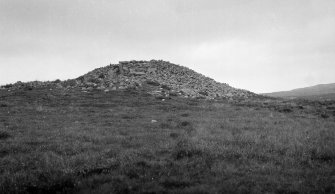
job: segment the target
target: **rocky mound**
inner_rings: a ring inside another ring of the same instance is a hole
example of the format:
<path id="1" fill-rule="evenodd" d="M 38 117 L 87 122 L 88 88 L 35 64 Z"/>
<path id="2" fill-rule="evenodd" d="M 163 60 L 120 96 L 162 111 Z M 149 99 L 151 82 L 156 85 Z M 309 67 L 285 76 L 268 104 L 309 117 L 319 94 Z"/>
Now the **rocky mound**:
<path id="1" fill-rule="evenodd" d="M 152 60 L 150 61 L 127 61 L 119 62 L 119 64 L 112 64 L 106 67 L 96 69 L 76 79 L 78 87 L 82 87 L 82 90 L 88 90 L 94 88 L 109 90 L 115 90 L 131 88 L 148 88 L 150 92 L 155 95 L 179 95 L 187 97 L 201 97 L 205 98 L 226 97 L 240 97 L 247 98 L 256 95 L 248 91 L 232 88 L 227 84 L 217 82 L 186 67 L 173 64 L 172 63 L 160 60 Z"/>
<path id="2" fill-rule="evenodd" d="M 61 82 L 59 81 L 43 83 L 44 82 L 30 82 L 30 85 L 37 84 L 42 85 L 55 84 L 59 87 L 72 88 L 79 88 L 84 91 L 99 89 L 107 92 L 111 90 L 136 89 L 145 89 L 151 94 L 164 97 L 173 96 L 179 96 L 195 98 L 204 98 L 208 99 L 221 98 L 248 98 L 256 95 L 254 93 L 244 90 L 234 88 L 224 83 L 219 83 L 214 80 L 185 67 L 173 64 L 172 63 L 160 60 L 153 60 L 149 61 L 122 61 L 117 64 L 111 64 L 108 66 L 96 69 L 86 74 L 75 79 Z M 19 84 L 14 84 L 13 87 Z"/>

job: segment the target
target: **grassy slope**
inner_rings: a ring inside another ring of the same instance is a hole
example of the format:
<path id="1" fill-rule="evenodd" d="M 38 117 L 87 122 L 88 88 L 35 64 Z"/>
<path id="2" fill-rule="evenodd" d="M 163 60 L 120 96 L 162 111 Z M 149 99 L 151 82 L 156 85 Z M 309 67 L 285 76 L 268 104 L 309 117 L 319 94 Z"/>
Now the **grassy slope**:
<path id="1" fill-rule="evenodd" d="M 301 88 L 296 89 L 288 91 L 284 91 L 269 93 L 265 93 L 264 95 L 275 97 L 292 98 L 301 98 L 315 100 L 324 100 L 328 99 L 335 100 L 335 83 L 330 83 L 332 84 L 321 84 L 309 87 Z"/>
<path id="2" fill-rule="evenodd" d="M 335 100 L 335 93 L 332 93 L 328 94 L 317 95 L 305 96 L 299 98 L 301 98 L 313 100 Z"/>
<path id="3" fill-rule="evenodd" d="M 235 105 L 222 102 L 214 102 L 174 98 L 164 102 L 142 93 L 128 91 L 104 93 L 100 91 L 85 93 L 78 91 L 66 92 L 59 90 L 35 89 L 37 90 L 12 92 L 0 91 L 0 193 L 13 192 L 50 193 L 54 192 L 107 193 L 139 193 L 143 192 L 200 193 L 331 193 L 335 193 L 335 124 L 333 116 L 325 119 L 294 111 L 288 113 L 252 106 Z M 156 123 L 150 122 L 157 119 Z"/>

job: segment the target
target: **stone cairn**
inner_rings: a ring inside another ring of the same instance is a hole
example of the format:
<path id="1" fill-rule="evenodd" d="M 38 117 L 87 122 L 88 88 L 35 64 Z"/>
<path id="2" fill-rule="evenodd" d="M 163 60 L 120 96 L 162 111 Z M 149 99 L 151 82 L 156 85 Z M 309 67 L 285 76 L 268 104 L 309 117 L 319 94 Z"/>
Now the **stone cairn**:
<path id="1" fill-rule="evenodd" d="M 219 83 L 214 80 L 185 67 L 173 64 L 169 62 L 160 60 L 152 60 L 150 61 L 120 61 L 119 64 L 112 64 L 106 67 L 98 68 L 76 79 L 78 83 L 76 84 L 84 90 L 90 90 L 94 88 L 101 89 L 106 91 L 115 90 L 120 90 L 132 88 L 136 89 L 143 88 L 149 89 L 149 93 L 153 95 L 165 97 L 168 96 L 180 96 L 194 98 L 204 98 L 209 99 L 220 98 L 246 98 L 254 96 L 255 94 L 246 90 L 236 89 L 224 83 Z"/>
<path id="2" fill-rule="evenodd" d="M 229 99 L 240 98 L 248 98 L 257 95 L 248 91 L 234 88 L 224 83 L 219 83 L 214 80 L 196 72 L 186 67 L 180 66 L 166 61 L 158 60 L 152 60 L 150 61 L 121 61 L 117 64 L 111 64 L 108 66 L 96 69 L 86 74 L 75 79 L 63 81 L 58 80 L 51 82 L 37 82 L 39 81 L 25 83 L 19 82 L 3 86 L 2 89 L 9 89 L 13 90 L 29 86 L 29 88 L 55 86 L 58 88 L 69 89 L 78 88 L 85 92 L 86 92 L 96 89 L 108 92 L 114 90 L 137 89 L 144 89 L 149 93 L 158 97 L 165 98 L 171 96 L 180 96 L 190 98 L 202 98 L 206 99 L 225 98 Z"/>

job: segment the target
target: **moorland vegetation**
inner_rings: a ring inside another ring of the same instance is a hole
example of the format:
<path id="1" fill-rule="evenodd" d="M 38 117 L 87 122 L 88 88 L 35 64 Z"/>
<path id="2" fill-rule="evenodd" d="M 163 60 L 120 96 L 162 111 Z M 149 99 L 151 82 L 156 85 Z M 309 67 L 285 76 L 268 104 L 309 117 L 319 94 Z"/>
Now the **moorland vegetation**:
<path id="1" fill-rule="evenodd" d="M 235 89 L 226 84 L 222 84 L 190 71 L 180 84 L 174 80 L 162 79 L 157 75 L 162 70 L 132 71 L 127 67 L 128 62 L 121 65 L 113 65 L 95 70 L 76 79 L 63 81 L 18 83 L 3 86 L 0 90 L 0 193 L 335 193 L 335 101 L 289 100 L 260 96 L 248 91 Z M 169 68 L 157 65 L 157 61 L 150 61 L 148 67 L 154 65 L 173 74 L 180 73 L 177 66 L 167 64 Z M 206 80 L 211 81 L 206 86 Z"/>

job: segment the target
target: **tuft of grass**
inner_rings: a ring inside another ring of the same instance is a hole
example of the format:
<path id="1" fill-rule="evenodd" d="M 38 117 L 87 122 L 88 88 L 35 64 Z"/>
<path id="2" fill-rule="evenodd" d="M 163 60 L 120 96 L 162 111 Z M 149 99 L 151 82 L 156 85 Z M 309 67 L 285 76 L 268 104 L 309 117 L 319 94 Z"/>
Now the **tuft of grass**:
<path id="1" fill-rule="evenodd" d="M 0 130 L 0 140 L 4 140 L 9 138 L 10 137 L 12 136 L 6 131 L 2 130 Z"/>
<path id="2" fill-rule="evenodd" d="M 330 115 L 328 115 L 324 113 L 320 115 L 322 119 L 323 118 L 325 119 L 330 117 L 328 116 Z"/>
<path id="3" fill-rule="evenodd" d="M 165 90 L 171 90 L 172 88 L 170 86 L 163 84 L 162 83 L 161 88 L 163 88 Z"/>
<path id="4" fill-rule="evenodd" d="M 189 117 L 191 115 L 188 113 L 185 113 L 181 114 L 181 117 Z"/>
<path id="5" fill-rule="evenodd" d="M 161 84 L 157 82 L 156 81 L 148 80 L 147 80 L 146 83 L 149 85 L 158 86 Z"/>
<path id="6" fill-rule="evenodd" d="M 0 103 L 0 107 L 8 107 L 8 104 L 6 103 Z"/>
<path id="7" fill-rule="evenodd" d="M 186 131 L 187 134 L 192 135 L 190 134 L 196 131 L 196 130 L 190 121 L 181 121 L 177 123 L 177 128 L 182 129 L 185 131 Z"/>
<path id="8" fill-rule="evenodd" d="M 177 133 L 170 133 L 170 137 L 175 138 L 176 138 L 180 135 Z"/>
<path id="9" fill-rule="evenodd" d="M 162 182 L 161 184 L 166 188 L 170 189 L 179 188 L 186 188 L 190 186 L 192 184 L 191 181 L 187 180 L 181 180 L 177 177 L 172 177 L 163 181 Z"/>
<path id="10" fill-rule="evenodd" d="M 162 123 L 160 123 L 160 127 L 163 129 L 166 129 L 173 128 L 173 127 L 170 123 L 164 122 Z"/>
<path id="11" fill-rule="evenodd" d="M 188 121 L 181 121 L 178 125 L 178 127 L 184 127 L 191 126 L 191 123 Z"/>
<path id="12" fill-rule="evenodd" d="M 184 138 L 182 137 L 176 144 L 176 145 L 172 153 L 172 157 L 176 160 L 178 160 L 186 158 L 198 157 L 202 157 L 205 153 L 203 150 L 198 147 L 197 147 L 196 143 L 186 138 Z"/>

